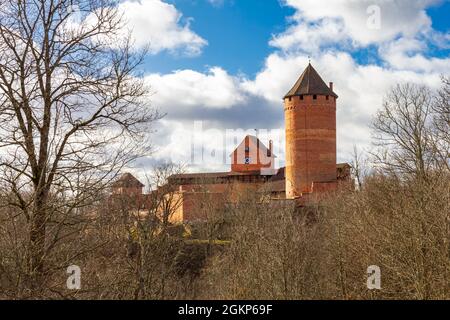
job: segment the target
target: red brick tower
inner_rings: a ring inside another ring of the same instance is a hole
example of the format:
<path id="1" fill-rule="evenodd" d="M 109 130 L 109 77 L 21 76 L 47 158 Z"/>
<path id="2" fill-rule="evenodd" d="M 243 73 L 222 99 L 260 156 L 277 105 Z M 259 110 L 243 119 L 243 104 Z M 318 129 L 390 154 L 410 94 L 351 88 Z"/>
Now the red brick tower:
<path id="1" fill-rule="evenodd" d="M 284 102 L 286 137 L 286 197 L 289 199 L 301 197 L 303 193 L 313 192 L 313 183 L 327 183 L 336 181 L 336 100 L 338 96 L 333 91 L 333 85 L 327 86 L 315 69 L 309 64 L 294 86 L 284 97 Z"/>

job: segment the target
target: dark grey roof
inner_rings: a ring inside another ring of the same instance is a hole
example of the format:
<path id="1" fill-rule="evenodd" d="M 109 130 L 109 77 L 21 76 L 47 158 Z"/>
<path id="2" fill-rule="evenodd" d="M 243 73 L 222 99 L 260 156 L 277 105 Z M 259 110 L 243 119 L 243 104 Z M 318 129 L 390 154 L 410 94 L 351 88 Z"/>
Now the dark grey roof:
<path id="1" fill-rule="evenodd" d="M 286 94 L 284 98 L 301 95 L 329 95 L 333 96 L 337 98 L 338 97 L 328 86 L 323 80 L 310 63 L 295 84 L 291 90 Z"/>

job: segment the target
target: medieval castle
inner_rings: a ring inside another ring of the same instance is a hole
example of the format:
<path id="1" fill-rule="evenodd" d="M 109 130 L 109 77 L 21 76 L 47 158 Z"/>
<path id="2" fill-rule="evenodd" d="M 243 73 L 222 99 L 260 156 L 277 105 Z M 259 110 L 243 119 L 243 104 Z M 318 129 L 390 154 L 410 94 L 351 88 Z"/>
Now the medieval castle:
<path id="1" fill-rule="evenodd" d="M 286 149 L 286 167 L 274 169 L 273 144 L 270 140 L 267 147 L 255 136 L 247 135 L 231 155 L 231 167 L 229 172 L 182 174 L 170 176 L 168 183 L 176 186 L 176 199 L 180 204 L 170 219 L 173 223 L 194 222 L 205 218 L 195 208 L 204 201 L 221 201 L 221 195 L 230 190 L 230 185 L 234 185 L 233 191 L 237 196 L 244 188 L 256 191 L 262 190 L 275 200 L 285 199 L 304 204 L 337 189 L 340 184 L 351 184 L 350 164 L 336 164 L 336 103 L 338 96 L 333 90 L 333 83 L 326 84 L 310 63 L 290 91 L 283 98 L 284 102 Z M 127 172 L 111 186 L 113 195 L 130 195 L 141 198 L 148 196 L 143 194 L 143 184 Z"/>

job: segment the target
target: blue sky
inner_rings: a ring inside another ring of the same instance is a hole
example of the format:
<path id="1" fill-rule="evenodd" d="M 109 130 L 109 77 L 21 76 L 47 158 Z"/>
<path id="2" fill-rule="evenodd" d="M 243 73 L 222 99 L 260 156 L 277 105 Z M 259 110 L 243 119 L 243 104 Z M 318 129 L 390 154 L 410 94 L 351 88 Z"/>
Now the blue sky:
<path id="1" fill-rule="evenodd" d="M 136 41 L 135 46 L 149 45 L 150 51 L 142 68 L 147 83 L 152 89 L 151 104 L 168 115 L 155 126 L 156 132 L 152 139 L 155 149 L 154 155 L 139 162 L 136 166 L 143 168 L 156 162 L 171 161 L 186 163 L 191 171 L 228 170 L 227 155 L 246 133 L 254 133 L 255 128 L 260 130 L 263 143 L 272 138 L 280 167 L 284 162 L 284 121 L 281 97 L 287 92 L 308 63 L 308 56 L 325 81 L 333 81 L 339 97 L 337 113 L 338 161 L 348 161 L 354 145 L 366 151 L 371 149 L 370 122 L 390 87 L 401 82 L 412 82 L 426 85 L 433 89 L 439 89 L 441 76 L 450 74 L 450 1 L 438 0 L 187 0 L 124 0 L 121 5 Z M 233 138 L 225 133 L 235 130 Z M 203 132 L 197 133 L 200 122 Z"/>
<path id="2" fill-rule="evenodd" d="M 155 56 L 151 56 L 147 59 L 146 70 L 153 72 L 169 72 L 176 69 L 188 68 L 200 71 L 207 66 L 219 65 L 234 74 L 241 72 L 250 76 L 256 74 L 263 66 L 265 57 L 273 50 L 268 44 L 273 34 L 284 31 L 289 18 L 294 12 L 293 8 L 281 5 L 277 0 L 244 0 L 226 1 L 221 5 L 214 6 L 206 0 L 173 0 L 167 2 L 174 4 L 183 14 L 183 19 L 185 23 L 191 18 L 191 28 L 207 40 L 208 44 L 203 50 L 201 55 L 196 57 L 189 57 L 164 53 Z"/>
<path id="3" fill-rule="evenodd" d="M 450 13 L 450 2 L 446 1 L 444 1 L 437 5 L 431 7 L 427 9 L 427 11 L 430 16 L 432 20 L 432 24 L 435 29 L 440 30 L 444 32 L 449 31 L 450 23 L 449 15 Z"/>
<path id="4" fill-rule="evenodd" d="M 241 72 L 252 77 L 263 67 L 265 57 L 275 49 L 268 44 L 273 35 L 282 32 L 291 23 L 290 18 L 295 12 L 293 8 L 283 4 L 280 0 L 225 0 L 217 5 L 213 5 L 207 0 L 171 0 L 166 3 L 171 3 L 183 14 L 182 23 L 190 23 L 192 29 L 207 40 L 208 44 L 199 56 L 191 57 L 164 52 L 147 58 L 145 69 L 149 72 L 162 72 L 166 73 L 174 70 L 187 68 L 199 71 L 204 70 L 208 66 L 220 65 L 231 73 L 236 74 Z M 429 7 L 426 10 L 431 18 L 433 28 L 442 32 L 449 32 L 450 22 L 450 1 L 445 1 Z M 376 47 L 370 46 L 359 50 L 353 50 L 352 55 L 362 63 L 380 62 L 377 58 Z M 447 56 L 450 52 L 441 48 L 433 48 L 429 55 L 440 57 Z"/>

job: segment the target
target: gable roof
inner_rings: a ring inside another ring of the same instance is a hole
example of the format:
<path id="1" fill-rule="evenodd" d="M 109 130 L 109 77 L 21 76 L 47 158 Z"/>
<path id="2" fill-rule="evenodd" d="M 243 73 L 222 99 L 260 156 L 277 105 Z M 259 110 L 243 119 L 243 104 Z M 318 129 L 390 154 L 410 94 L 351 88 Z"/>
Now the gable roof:
<path id="1" fill-rule="evenodd" d="M 247 135 L 241 142 L 234 150 L 230 155 L 230 157 L 241 147 L 245 147 L 245 142 L 248 137 L 249 142 L 249 146 L 253 145 L 254 146 L 258 146 L 259 143 L 259 147 L 261 153 L 267 154 L 268 148 L 255 136 L 251 135 Z M 271 157 L 272 157 L 276 158 L 272 149 Z"/>
<path id="2" fill-rule="evenodd" d="M 144 187 L 144 184 L 143 184 L 136 178 L 131 174 L 129 173 L 124 173 L 119 179 L 112 184 L 113 187 Z"/>
<path id="3" fill-rule="evenodd" d="M 284 98 L 301 95 L 329 95 L 333 96 L 337 98 L 338 97 L 328 86 L 323 80 L 310 63 L 295 84 L 291 90 L 286 94 Z"/>

